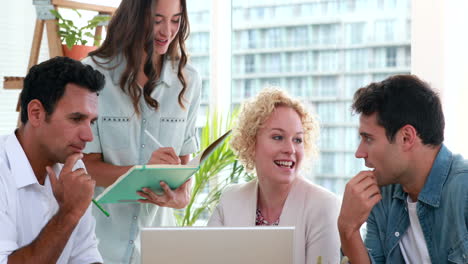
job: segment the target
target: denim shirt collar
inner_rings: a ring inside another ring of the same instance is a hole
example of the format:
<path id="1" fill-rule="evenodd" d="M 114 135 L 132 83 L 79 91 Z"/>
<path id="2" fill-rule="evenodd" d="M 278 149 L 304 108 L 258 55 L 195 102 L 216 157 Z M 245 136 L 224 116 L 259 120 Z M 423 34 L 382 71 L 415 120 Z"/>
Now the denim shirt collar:
<path id="1" fill-rule="evenodd" d="M 433 207 L 439 207 L 442 193 L 443 186 L 447 178 L 452 164 L 453 156 L 450 150 L 444 145 L 442 145 L 437 155 L 425 184 L 422 190 L 418 196 L 418 200 L 424 203 Z M 401 185 L 397 185 L 393 197 L 406 201 L 407 193 L 405 193 Z"/>

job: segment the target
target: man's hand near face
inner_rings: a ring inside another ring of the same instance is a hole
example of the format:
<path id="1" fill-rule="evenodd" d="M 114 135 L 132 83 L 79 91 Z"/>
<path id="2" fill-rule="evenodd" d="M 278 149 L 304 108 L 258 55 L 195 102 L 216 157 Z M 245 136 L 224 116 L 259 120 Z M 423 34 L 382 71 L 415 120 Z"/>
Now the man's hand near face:
<path id="1" fill-rule="evenodd" d="M 338 220 L 338 229 L 339 229 L 343 253 L 349 258 L 351 263 L 370 263 L 366 248 L 365 247 L 360 235 L 360 228 L 367 219 L 372 209 L 382 198 L 380 192 L 374 173 L 371 171 L 361 171 L 347 183 Z"/>
<path id="2" fill-rule="evenodd" d="M 83 157 L 83 154 L 79 153 L 75 153 L 67 157 L 66 161 L 60 173 L 60 177 L 58 179 L 52 168 L 48 167 L 47 168 L 52 189 L 55 197 L 59 205 L 59 211 L 65 214 L 69 214 L 75 217 L 79 220 L 86 211 L 90 204 L 94 193 L 95 182 L 90 175 L 86 173 L 85 169 L 81 168 L 74 171 L 72 170 L 77 161 Z"/>

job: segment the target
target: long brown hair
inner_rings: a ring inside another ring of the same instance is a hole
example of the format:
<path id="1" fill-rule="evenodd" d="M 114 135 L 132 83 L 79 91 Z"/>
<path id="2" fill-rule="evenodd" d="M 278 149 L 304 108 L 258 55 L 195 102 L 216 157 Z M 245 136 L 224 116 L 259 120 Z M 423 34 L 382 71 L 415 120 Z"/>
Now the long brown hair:
<path id="1" fill-rule="evenodd" d="M 152 12 L 154 4 L 157 0 L 123 0 L 109 23 L 107 35 L 102 45 L 95 51 L 89 53 L 94 62 L 102 67 L 110 69 L 118 66 L 105 66 L 121 54 L 126 61 L 126 67 L 121 76 L 119 82 L 120 88 L 132 98 L 132 102 L 136 113 L 140 113 L 138 102 L 142 94 L 141 88 L 137 85 L 137 77 L 142 62 L 143 54 L 147 54 L 143 70 L 148 79 L 147 83 L 143 87 L 143 96 L 148 105 L 156 109 L 159 107 L 159 103 L 150 96 L 155 88 L 158 77 L 153 60 L 154 39 L 153 32 L 153 16 Z M 178 102 L 181 107 L 185 109 L 183 102 L 187 86 L 185 78 L 182 71 L 187 62 L 187 54 L 185 50 L 185 41 L 188 37 L 190 32 L 186 4 L 186 0 L 179 0 L 182 14 L 178 32 L 174 39 L 169 45 L 167 53 L 173 64 L 179 62 L 177 75 L 183 87 L 178 97 Z M 95 60 L 94 56 L 105 59 L 104 63 Z"/>

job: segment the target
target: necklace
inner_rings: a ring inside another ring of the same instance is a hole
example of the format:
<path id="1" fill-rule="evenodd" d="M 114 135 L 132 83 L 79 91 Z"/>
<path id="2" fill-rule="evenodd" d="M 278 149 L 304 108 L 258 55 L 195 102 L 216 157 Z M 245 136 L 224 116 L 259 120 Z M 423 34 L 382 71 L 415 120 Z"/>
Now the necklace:
<path id="1" fill-rule="evenodd" d="M 263 216 L 260 210 L 260 209 L 257 208 L 256 213 L 256 225 L 259 226 L 265 226 L 263 225 L 270 226 L 268 225 L 278 226 L 279 224 L 279 218 L 275 221 L 272 223 L 268 222 Z"/>

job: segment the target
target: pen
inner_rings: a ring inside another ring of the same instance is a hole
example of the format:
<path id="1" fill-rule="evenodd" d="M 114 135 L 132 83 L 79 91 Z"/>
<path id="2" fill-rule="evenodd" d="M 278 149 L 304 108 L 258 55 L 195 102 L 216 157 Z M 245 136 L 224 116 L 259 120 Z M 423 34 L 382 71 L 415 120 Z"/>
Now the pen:
<path id="1" fill-rule="evenodd" d="M 106 211 L 93 199 L 92 200 L 92 201 L 101 211 L 103 213 L 108 217 L 111 215 Z"/>
<path id="2" fill-rule="evenodd" d="M 144 132 L 148 135 L 150 139 L 152 139 L 155 144 L 160 148 L 162 148 L 163 147 L 161 143 L 147 130 L 145 128 Z"/>

